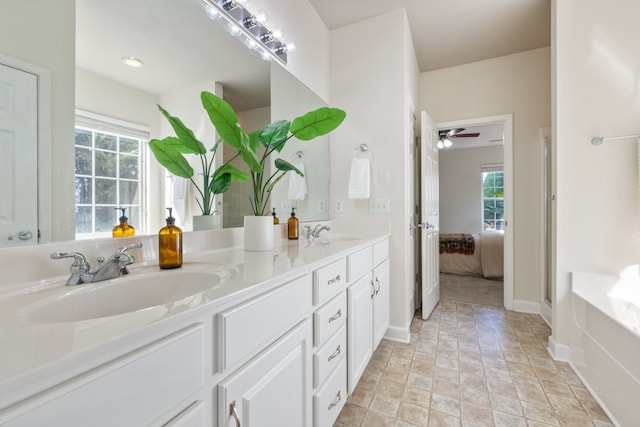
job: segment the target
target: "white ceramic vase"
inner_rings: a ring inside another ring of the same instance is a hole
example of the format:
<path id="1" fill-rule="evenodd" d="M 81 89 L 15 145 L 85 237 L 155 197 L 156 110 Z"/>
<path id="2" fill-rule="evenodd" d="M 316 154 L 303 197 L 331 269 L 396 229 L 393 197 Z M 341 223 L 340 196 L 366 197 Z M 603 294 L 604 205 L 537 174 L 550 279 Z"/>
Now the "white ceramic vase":
<path id="1" fill-rule="evenodd" d="M 269 251 L 273 249 L 274 241 L 274 226 L 272 216 L 244 216 L 244 249 L 247 251 Z"/>
<path id="2" fill-rule="evenodd" d="M 207 230 L 220 229 L 222 225 L 222 215 L 200 215 L 198 216 L 193 216 L 193 231 L 200 231 Z"/>

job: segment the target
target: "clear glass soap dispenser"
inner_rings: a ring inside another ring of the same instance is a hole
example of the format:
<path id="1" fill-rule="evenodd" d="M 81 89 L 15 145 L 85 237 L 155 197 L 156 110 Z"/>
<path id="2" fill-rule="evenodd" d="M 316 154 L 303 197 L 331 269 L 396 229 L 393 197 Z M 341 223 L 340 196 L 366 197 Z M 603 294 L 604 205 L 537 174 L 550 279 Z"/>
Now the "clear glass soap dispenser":
<path id="1" fill-rule="evenodd" d="M 178 268 L 182 266 L 183 258 L 182 231 L 179 227 L 175 226 L 175 219 L 172 215 L 172 208 L 166 208 L 169 212 L 169 216 L 166 220 L 166 226 L 161 229 L 158 236 L 159 248 L 159 267 L 162 269 L 167 269 Z"/>
<path id="2" fill-rule="evenodd" d="M 115 238 L 130 237 L 135 235 L 135 231 L 134 227 L 128 224 L 128 219 L 125 214 L 125 208 L 114 208 L 117 210 L 121 210 L 122 214 L 119 219 L 119 224 L 115 226 L 112 230 L 112 236 Z"/>

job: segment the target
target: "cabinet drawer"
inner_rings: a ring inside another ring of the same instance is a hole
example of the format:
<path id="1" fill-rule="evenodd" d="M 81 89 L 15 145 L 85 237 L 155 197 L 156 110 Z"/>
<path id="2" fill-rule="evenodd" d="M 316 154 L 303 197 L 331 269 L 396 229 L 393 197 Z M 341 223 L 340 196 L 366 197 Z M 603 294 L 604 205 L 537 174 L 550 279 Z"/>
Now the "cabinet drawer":
<path id="1" fill-rule="evenodd" d="M 338 367 L 329 378 L 322 388 L 314 395 L 314 427 L 331 427 L 335 422 L 347 398 L 346 381 L 346 359 L 342 359 Z"/>
<path id="2" fill-rule="evenodd" d="M 372 247 L 368 247 L 347 256 L 348 273 L 347 280 L 350 282 L 369 272 L 373 266 L 373 252 Z"/>
<path id="3" fill-rule="evenodd" d="M 66 426 L 70 427 L 101 426 L 147 426 L 164 411 L 177 405 L 201 387 L 204 382 L 203 343 L 204 335 L 202 325 L 198 324 L 126 356 L 122 357 L 50 390 L 33 401 L 29 401 L 19 409 L 23 413 L 2 426 Z"/>
<path id="4" fill-rule="evenodd" d="M 205 409 L 203 401 L 196 401 L 167 423 L 162 425 L 164 427 L 188 427 L 205 426 Z"/>
<path id="5" fill-rule="evenodd" d="M 378 265 L 389 257 L 389 248 L 388 239 L 378 242 L 373 245 L 373 265 L 376 266 Z"/>
<path id="6" fill-rule="evenodd" d="M 347 315 L 346 300 L 346 292 L 343 291 L 314 313 L 314 346 L 319 347 L 344 324 L 345 324 Z"/>
<path id="7" fill-rule="evenodd" d="M 328 376 L 345 357 L 347 348 L 346 345 L 346 326 L 344 326 L 339 329 L 337 333 L 330 338 L 323 346 L 318 349 L 314 355 L 314 387 L 316 388 L 323 384 Z"/>
<path id="8" fill-rule="evenodd" d="M 345 288 L 346 281 L 346 262 L 344 258 L 338 260 L 314 271 L 314 305 L 320 305 Z"/>
<path id="9" fill-rule="evenodd" d="M 308 316 L 312 306 L 311 295 L 311 280 L 310 276 L 304 276 L 252 300 L 223 312 L 217 315 L 218 319 L 218 368 L 220 372 L 247 358 L 261 350 L 280 336 L 306 316 Z"/>

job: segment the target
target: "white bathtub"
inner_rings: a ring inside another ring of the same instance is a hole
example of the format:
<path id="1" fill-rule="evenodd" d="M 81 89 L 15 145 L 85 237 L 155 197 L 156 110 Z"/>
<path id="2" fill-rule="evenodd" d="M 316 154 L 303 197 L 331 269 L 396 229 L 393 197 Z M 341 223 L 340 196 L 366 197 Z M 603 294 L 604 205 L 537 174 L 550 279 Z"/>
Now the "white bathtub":
<path id="1" fill-rule="evenodd" d="M 626 277 L 611 275 L 584 273 L 572 273 L 572 304 L 573 318 L 570 342 L 570 356 L 572 365 L 615 423 L 621 427 L 640 426 L 640 277 Z"/>

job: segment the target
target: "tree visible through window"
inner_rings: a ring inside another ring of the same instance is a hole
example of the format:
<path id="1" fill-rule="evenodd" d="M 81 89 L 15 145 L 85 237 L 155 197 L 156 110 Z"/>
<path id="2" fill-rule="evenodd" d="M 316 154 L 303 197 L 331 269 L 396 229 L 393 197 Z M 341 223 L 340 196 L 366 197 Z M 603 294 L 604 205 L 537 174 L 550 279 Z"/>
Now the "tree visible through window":
<path id="1" fill-rule="evenodd" d="M 482 188 L 483 194 L 482 199 L 483 213 L 482 211 L 483 230 L 504 230 L 504 172 L 501 166 L 482 166 Z"/>
<path id="2" fill-rule="evenodd" d="M 146 140 L 136 135 L 128 135 L 122 131 L 115 132 L 76 124 L 75 133 L 75 197 L 76 219 L 76 237 L 85 237 L 110 234 L 112 229 L 118 222 L 121 212 L 116 208 L 125 208 L 129 223 L 140 231 L 142 210 L 142 153 Z"/>

